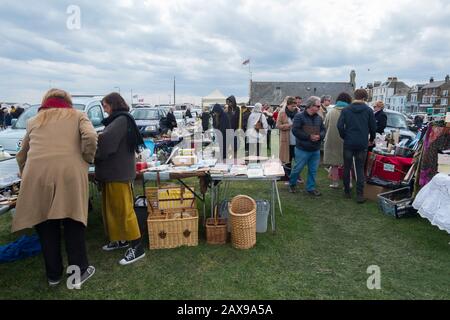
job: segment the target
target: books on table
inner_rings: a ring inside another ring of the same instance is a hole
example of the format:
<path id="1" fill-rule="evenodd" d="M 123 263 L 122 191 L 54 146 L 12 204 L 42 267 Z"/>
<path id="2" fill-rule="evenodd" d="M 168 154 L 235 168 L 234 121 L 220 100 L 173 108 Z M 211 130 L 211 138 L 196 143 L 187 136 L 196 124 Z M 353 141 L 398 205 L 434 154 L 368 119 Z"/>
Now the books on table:
<path id="1" fill-rule="evenodd" d="M 259 163 L 249 163 L 247 167 L 247 174 L 248 178 L 259 178 L 264 177 L 264 173 L 263 166 Z"/>

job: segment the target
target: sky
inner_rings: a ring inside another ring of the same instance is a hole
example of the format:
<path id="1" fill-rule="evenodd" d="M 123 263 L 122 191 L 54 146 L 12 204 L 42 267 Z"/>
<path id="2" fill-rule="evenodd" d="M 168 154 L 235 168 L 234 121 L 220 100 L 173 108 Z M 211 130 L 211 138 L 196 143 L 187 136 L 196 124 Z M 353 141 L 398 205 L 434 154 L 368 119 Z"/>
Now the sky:
<path id="1" fill-rule="evenodd" d="M 0 0 L 0 101 L 36 103 L 50 87 L 62 88 L 73 94 L 91 94 L 102 95 L 118 90 L 129 102 L 133 94 L 147 103 L 155 104 L 173 102 L 173 81 L 176 76 L 177 102 L 200 102 L 202 97 L 217 89 L 227 96 L 232 94 L 239 97 L 248 97 L 250 72 L 253 81 L 348 81 L 351 69 L 356 70 L 358 87 L 394 76 L 410 85 L 429 82 L 430 77 L 441 81 L 450 71 L 450 0 L 379 0 L 375 1 L 353 0 L 317 0 L 313 1 L 291 0 L 250 0 L 244 1 L 222 0 L 170 0 L 160 1 L 110 0 L 106 1 L 44 0 Z M 241 64 L 250 58 L 250 65 Z"/>

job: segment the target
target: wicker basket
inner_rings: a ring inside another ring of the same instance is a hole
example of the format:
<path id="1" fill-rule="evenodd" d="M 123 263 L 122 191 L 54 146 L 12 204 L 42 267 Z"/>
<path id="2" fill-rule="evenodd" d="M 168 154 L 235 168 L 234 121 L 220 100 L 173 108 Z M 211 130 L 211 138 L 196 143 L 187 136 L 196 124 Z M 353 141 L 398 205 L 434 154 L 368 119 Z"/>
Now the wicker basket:
<path id="1" fill-rule="evenodd" d="M 147 187 L 145 190 L 148 203 L 148 212 L 151 217 L 157 218 L 164 214 L 165 211 L 173 209 L 196 208 L 196 202 L 195 195 L 189 190 L 182 186 L 174 185 L 167 185 L 169 186 L 155 187 Z M 190 187 L 192 191 L 195 188 Z"/>
<path id="2" fill-rule="evenodd" d="M 150 249 L 169 249 L 184 246 L 198 246 L 198 213 L 197 209 L 179 209 L 177 210 L 173 210 L 167 211 L 163 218 L 158 219 L 148 218 L 149 242 Z"/>
<path id="3" fill-rule="evenodd" d="M 206 235 L 207 243 L 215 245 L 218 244 L 225 244 L 227 240 L 227 233 L 228 235 L 227 226 L 227 220 L 222 218 L 218 218 L 218 209 L 216 205 L 214 214 L 214 218 L 207 219 L 206 224 Z"/>
<path id="4" fill-rule="evenodd" d="M 247 196 L 239 195 L 232 199 L 231 203 L 229 205 L 229 211 L 231 219 L 231 228 L 232 244 L 234 248 L 241 249 L 251 249 L 256 243 L 256 212 L 257 206 L 255 200 Z"/>

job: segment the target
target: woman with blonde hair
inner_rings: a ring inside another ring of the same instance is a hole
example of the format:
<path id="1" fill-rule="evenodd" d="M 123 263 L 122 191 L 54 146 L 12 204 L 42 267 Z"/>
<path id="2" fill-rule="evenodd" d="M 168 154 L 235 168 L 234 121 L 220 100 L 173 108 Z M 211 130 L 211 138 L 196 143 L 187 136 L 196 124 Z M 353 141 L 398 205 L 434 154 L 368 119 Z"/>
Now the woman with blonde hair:
<path id="1" fill-rule="evenodd" d="M 86 114 L 73 108 L 71 97 L 67 92 L 57 89 L 52 89 L 45 94 L 37 115 L 29 120 L 27 124 L 27 131 L 22 143 L 21 149 L 16 156 L 22 179 L 20 192 L 12 225 L 12 232 L 34 227 L 40 238 L 48 282 L 50 286 L 59 284 L 63 275 L 63 261 L 61 253 L 61 225 L 64 230 L 64 236 L 69 265 L 79 267 L 81 278 L 73 285 L 78 288 L 95 273 L 95 268 L 89 265 L 85 245 L 85 231 L 87 224 L 89 188 L 88 183 L 88 172 L 89 164 L 93 162 L 97 144 L 97 134 Z"/>

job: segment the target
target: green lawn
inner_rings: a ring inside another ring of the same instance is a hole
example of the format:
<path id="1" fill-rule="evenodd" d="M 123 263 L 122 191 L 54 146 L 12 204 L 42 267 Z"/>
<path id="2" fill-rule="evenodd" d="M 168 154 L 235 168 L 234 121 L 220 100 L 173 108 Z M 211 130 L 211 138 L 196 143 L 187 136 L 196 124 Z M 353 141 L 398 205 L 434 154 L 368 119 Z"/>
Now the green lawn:
<path id="1" fill-rule="evenodd" d="M 97 203 L 94 213 L 90 215 L 87 239 L 90 260 L 97 270 L 93 278 L 87 282 L 81 291 L 69 291 L 63 284 L 56 288 L 48 288 L 45 279 L 42 257 L 38 256 L 14 263 L 0 265 L 0 299 L 249 299 L 450 299 L 450 238 L 448 234 L 430 225 L 428 221 L 420 218 L 396 219 L 383 215 L 374 202 L 358 206 L 354 201 L 342 199 L 341 192 L 329 190 L 324 169 L 320 169 L 319 185 L 324 194 L 321 198 L 313 199 L 303 194 L 289 194 L 283 184 L 279 185 L 285 215 L 277 214 L 277 233 L 258 234 L 257 247 L 248 251 L 234 250 L 230 244 L 222 246 L 206 245 L 202 231 L 199 247 L 154 251 L 148 251 L 145 259 L 125 268 L 117 264 L 123 252 L 105 253 L 100 248 L 106 241 Z M 254 183 L 236 183 L 233 188 L 233 194 L 248 194 L 257 198 L 268 198 L 269 185 Z M 369 275 L 366 271 L 369 265 L 378 265 L 381 270 L 381 290 L 368 290 L 366 284 Z M 9 234 L 11 215 L 0 216 L 0 244 L 15 240 L 16 236 Z"/>

